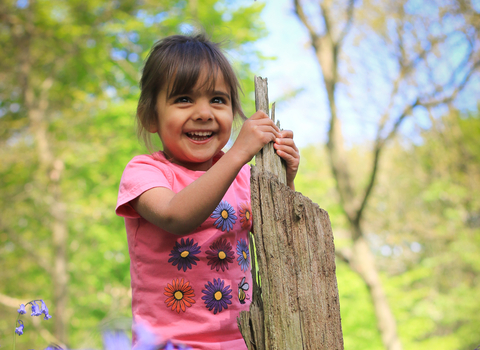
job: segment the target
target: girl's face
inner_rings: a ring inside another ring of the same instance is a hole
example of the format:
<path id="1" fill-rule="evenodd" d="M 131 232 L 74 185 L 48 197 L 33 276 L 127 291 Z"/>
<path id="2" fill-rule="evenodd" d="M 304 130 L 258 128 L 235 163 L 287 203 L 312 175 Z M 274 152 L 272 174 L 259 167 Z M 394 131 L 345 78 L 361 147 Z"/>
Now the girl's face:
<path id="1" fill-rule="evenodd" d="M 157 115 L 156 123 L 151 125 L 150 132 L 156 132 L 160 136 L 166 157 L 172 162 L 183 166 L 191 170 L 200 171 L 206 171 L 211 167 L 213 158 L 227 143 L 230 137 L 233 120 L 233 114 L 230 91 L 224 81 L 223 74 L 219 73 L 215 82 L 214 92 L 201 86 L 207 77 L 205 70 L 190 93 L 171 97 L 167 99 L 166 89 L 162 89 L 157 97 L 156 109 Z"/>

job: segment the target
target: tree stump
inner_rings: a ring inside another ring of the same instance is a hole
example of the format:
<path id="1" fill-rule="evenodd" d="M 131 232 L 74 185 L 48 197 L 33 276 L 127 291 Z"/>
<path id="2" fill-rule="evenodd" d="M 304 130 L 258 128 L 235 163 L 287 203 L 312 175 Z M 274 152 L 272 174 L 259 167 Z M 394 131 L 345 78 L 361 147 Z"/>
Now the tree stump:
<path id="1" fill-rule="evenodd" d="M 268 144 L 256 155 L 256 166 L 252 166 L 251 181 L 251 197 L 254 237 L 251 241 L 252 271 L 253 278 L 252 301 L 249 312 L 242 312 L 238 319 L 238 325 L 249 350 L 277 350 L 323 349 L 328 350 L 343 349 L 343 340 L 337 284 L 333 236 L 328 213 L 303 195 L 290 189 L 286 184 L 285 167 L 279 157 L 274 153 L 273 144 Z M 256 100 L 256 108 L 268 113 L 267 80 L 255 76 Z M 272 119 L 274 119 L 274 106 L 272 106 Z M 258 262 L 259 278 L 256 274 Z"/>

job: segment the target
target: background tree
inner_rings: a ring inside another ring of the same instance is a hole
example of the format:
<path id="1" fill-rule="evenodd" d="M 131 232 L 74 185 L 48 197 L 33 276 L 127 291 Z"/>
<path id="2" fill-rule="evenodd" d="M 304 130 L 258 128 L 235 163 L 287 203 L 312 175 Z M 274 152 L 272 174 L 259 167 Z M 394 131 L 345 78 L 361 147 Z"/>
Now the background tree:
<path id="1" fill-rule="evenodd" d="M 389 157 L 383 175 L 379 176 L 378 183 L 367 218 L 370 230 L 377 233 L 375 247 L 380 268 L 391 277 L 390 294 L 395 302 L 393 308 L 402 325 L 398 330 L 407 349 L 439 348 L 450 349 L 473 349 L 479 345 L 478 330 L 479 324 L 477 295 L 479 295 L 480 281 L 478 277 L 480 226 L 478 221 L 480 206 L 478 195 L 480 180 L 480 146 L 477 140 L 480 135 L 480 120 L 478 111 L 467 113 L 451 108 L 440 118 L 432 121 L 432 127 L 421 132 L 422 142 L 407 146 L 398 142 L 386 151 Z"/>
<path id="2" fill-rule="evenodd" d="M 266 34 L 259 14 L 263 6 L 255 3 L 243 6 L 231 1 L 205 1 L 194 6 L 194 2 L 158 1 L 74 1 L 10 1 L 0 3 L 0 145 L 1 208 L 0 231 L 1 253 L 0 290 L 0 339 L 3 346 L 9 345 L 16 316 L 17 303 L 39 297 L 49 301 L 50 312 L 54 317 L 51 322 L 38 324 L 39 332 L 26 332 L 21 340 L 33 347 L 50 340 L 77 348 L 98 346 L 98 334 L 90 332 L 99 325 L 114 322 L 121 315 L 130 315 L 129 274 L 127 252 L 123 223 L 114 213 L 119 180 L 124 167 L 133 155 L 145 152 L 135 136 L 134 119 L 142 61 L 155 41 L 167 35 L 181 32 L 190 33 L 197 26 L 203 26 L 215 41 L 227 40 L 224 44 L 242 78 L 251 77 L 250 65 L 258 64 L 258 52 L 249 44 Z M 245 102 L 249 100 L 253 82 L 245 86 Z M 246 55 L 249 62 L 240 62 Z"/>
<path id="3" fill-rule="evenodd" d="M 413 142 L 409 137 L 399 135 L 386 147 L 381 171 L 370 201 L 364 224 L 367 238 L 381 276 L 383 285 L 398 323 L 398 333 L 404 347 L 408 349 L 471 350 L 479 345 L 478 328 L 480 321 L 476 299 L 479 294 L 480 282 L 478 271 L 480 264 L 479 246 L 480 228 L 478 221 L 479 203 L 476 195 L 480 181 L 480 149 L 477 141 L 480 136 L 480 120 L 478 111 L 460 112 L 454 108 L 449 110 L 430 127 L 420 132 Z M 376 324 L 374 310 L 364 283 L 343 261 L 338 261 L 337 270 L 345 348 L 356 350 L 366 349 L 379 350 L 384 348 Z M 348 228 L 335 191 L 334 178 L 325 165 L 328 158 L 324 147 L 317 145 L 302 149 L 302 163 L 296 187 L 328 210 L 335 232 L 336 247 L 345 246 L 349 241 Z M 352 145 L 347 151 L 352 166 L 359 172 L 366 172 L 371 160 L 370 143 Z"/>
<path id="4" fill-rule="evenodd" d="M 377 177 L 381 156 L 387 143 L 397 134 L 409 116 L 420 117 L 423 112 L 451 101 L 463 90 L 480 66 L 478 20 L 478 10 L 465 1 L 426 1 L 419 3 L 412 1 L 400 1 L 385 3 L 367 0 L 357 4 L 353 1 L 336 1 L 326 0 L 318 2 L 293 0 L 295 12 L 307 30 L 321 70 L 328 102 L 329 124 L 327 152 L 341 207 L 349 227 L 351 245 L 338 251 L 338 256 L 362 277 L 371 295 L 383 344 L 390 350 L 401 349 L 396 322 L 384 290 L 365 232 L 365 214 Z M 373 135 L 371 164 L 364 174 L 352 176 L 351 160 L 347 156 L 340 123 L 355 120 L 371 125 L 364 130 Z M 340 108 L 338 100 L 348 101 L 349 108 Z M 456 55 L 446 55 L 455 49 Z"/>

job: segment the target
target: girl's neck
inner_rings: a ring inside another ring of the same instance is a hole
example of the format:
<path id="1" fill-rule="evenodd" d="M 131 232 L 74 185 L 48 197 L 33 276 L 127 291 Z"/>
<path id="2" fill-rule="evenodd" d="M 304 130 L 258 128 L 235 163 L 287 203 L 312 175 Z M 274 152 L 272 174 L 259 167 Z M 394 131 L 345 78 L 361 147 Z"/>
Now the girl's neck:
<path id="1" fill-rule="evenodd" d="M 215 157 L 205 162 L 200 163 L 188 162 L 183 162 L 179 161 L 172 157 L 166 152 L 162 150 L 163 156 L 164 154 L 165 159 L 174 164 L 179 165 L 189 170 L 196 171 L 206 171 L 210 169 L 214 163 Z"/>

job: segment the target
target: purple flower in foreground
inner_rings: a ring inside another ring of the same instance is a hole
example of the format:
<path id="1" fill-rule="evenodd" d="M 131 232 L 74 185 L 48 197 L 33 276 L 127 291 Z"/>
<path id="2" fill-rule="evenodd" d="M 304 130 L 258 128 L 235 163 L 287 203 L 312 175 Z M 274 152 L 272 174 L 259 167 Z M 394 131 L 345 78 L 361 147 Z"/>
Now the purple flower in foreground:
<path id="1" fill-rule="evenodd" d="M 146 326 L 142 324 L 135 324 L 134 328 L 134 332 L 135 332 L 138 340 L 137 344 L 135 348 L 137 350 L 157 350 L 159 341 L 154 333 Z"/>
<path id="2" fill-rule="evenodd" d="M 168 341 L 163 349 L 166 350 L 175 350 L 175 348 L 173 344 L 169 341 Z"/>
<path id="3" fill-rule="evenodd" d="M 21 335 L 23 334 L 24 325 L 22 320 L 18 320 L 16 321 L 20 324 L 18 325 L 20 326 L 16 327 L 15 332 L 16 334 Z"/>
<path id="4" fill-rule="evenodd" d="M 118 331 L 108 331 L 103 334 L 103 341 L 105 350 L 131 350 L 131 343 L 128 337 L 124 332 Z"/>
<path id="5" fill-rule="evenodd" d="M 31 316 L 39 316 L 43 313 L 40 310 L 40 309 L 38 305 L 35 300 L 31 302 L 32 310 Z"/>
<path id="6" fill-rule="evenodd" d="M 178 346 L 178 350 L 192 350 L 192 348 L 188 346 L 180 345 Z"/>
<path id="7" fill-rule="evenodd" d="M 42 299 L 36 299 L 23 304 L 22 303 L 17 311 L 20 315 L 26 314 L 26 305 L 31 305 L 31 312 L 32 310 L 31 316 L 37 316 L 44 315 L 44 320 L 47 320 L 53 317 L 49 313 L 48 308 L 45 303 Z M 23 321 L 18 319 L 16 325 L 18 322 L 18 327 L 15 328 L 15 334 L 22 335 L 24 331 L 24 325 Z M 62 348 L 56 345 L 52 345 L 44 350 L 62 350 Z M 41 306 L 38 305 L 37 302 L 41 302 Z"/>
<path id="8" fill-rule="evenodd" d="M 41 301 L 41 311 L 40 309 L 41 314 L 44 314 L 44 320 L 47 320 L 51 318 L 53 317 L 50 314 L 49 316 L 49 311 L 44 301 L 43 300 L 39 300 Z"/>
<path id="9" fill-rule="evenodd" d="M 21 304 L 19 309 L 16 311 L 20 314 L 26 314 L 26 312 L 25 305 L 23 304 Z"/>

